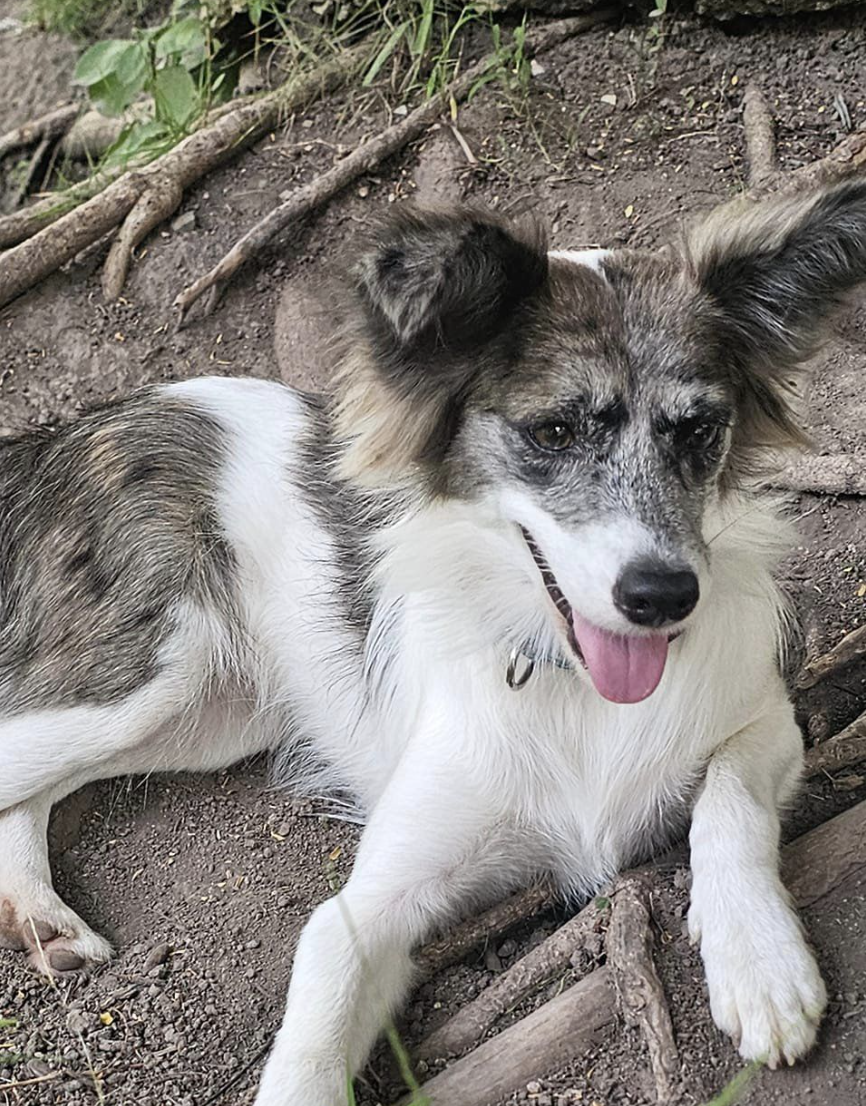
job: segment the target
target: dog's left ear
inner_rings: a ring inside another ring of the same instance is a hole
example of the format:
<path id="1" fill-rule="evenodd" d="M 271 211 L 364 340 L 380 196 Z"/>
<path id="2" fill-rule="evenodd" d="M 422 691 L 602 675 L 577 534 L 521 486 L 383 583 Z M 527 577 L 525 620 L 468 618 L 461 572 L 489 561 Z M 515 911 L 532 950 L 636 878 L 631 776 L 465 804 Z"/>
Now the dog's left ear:
<path id="1" fill-rule="evenodd" d="M 717 210 L 686 241 L 691 274 L 707 297 L 720 326 L 717 330 L 724 356 L 764 418 L 764 430 L 773 425 L 777 445 L 803 439 L 792 420 L 786 398 L 792 379 L 792 370 L 815 353 L 827 321 L 855 287 L 866 280 L 866 182 L 860 181 L 805 196 L 761 202 L 736 201 Z"/>

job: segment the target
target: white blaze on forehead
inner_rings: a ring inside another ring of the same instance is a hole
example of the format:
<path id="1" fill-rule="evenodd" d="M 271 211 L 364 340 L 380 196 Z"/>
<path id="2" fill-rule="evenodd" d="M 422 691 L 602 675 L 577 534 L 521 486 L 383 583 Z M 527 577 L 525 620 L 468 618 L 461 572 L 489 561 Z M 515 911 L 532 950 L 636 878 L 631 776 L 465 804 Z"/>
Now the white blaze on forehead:
<path id="1" fill-rule="evenodd" d="M 587 267 L 598 273 L 599 275 L 604 276 L 600 263 L 611 254 L 611 250 L 598 248 L 596 249 L 574 250 L 559 250 L 549 251 L 548 257 L 563 260 Z"/>

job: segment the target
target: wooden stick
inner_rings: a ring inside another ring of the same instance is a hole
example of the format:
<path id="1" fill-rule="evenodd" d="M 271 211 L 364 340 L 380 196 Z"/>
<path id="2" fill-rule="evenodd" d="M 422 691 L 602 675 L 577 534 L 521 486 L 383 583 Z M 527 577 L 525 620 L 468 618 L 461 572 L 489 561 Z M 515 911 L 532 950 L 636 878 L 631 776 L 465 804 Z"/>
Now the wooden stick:
<path id="1" fill-rule="evenodd" d="M 823 773 L 829 773 L 861 762 L 866 761 L 866 711 L 848 726 L 833 737 L 819 745 L 807 751 L 805 758 L 805 774 L 808 779 Z"/>
<path id="2" fill-rule="evenodd" d="M 749 84 L 745 91 L 743 111 L 743 121 L 749 170 L 748 175 L 750 188 L 759 189 L 770 185 L 777 175 L 778 169 L 774 131 L 774 123 L 769 105 L 762 91 L 755 84 Z"/>
<path id="3" fill-rule="evenodd" d="M 866 454 L 839 453 L 824 455 L 805 455 L 770 479 L 770 485 L 792 491 L 831 495 L 866 496 Z"/>
<path id="4" fill-rule="evenodd" d="M 415 1054 L 421 1059 L 440 1058 L 463 1054 L 480 1042 L 500 1017 L 541 986 L 567 970 L 573 954 L 582 947 L 591 933 L 597 931 L 606 919 L 606 912 L 601 912 L 593 901 L 498 977 L 476 998 L 461 1009 L 446 1023 L 421 1043 Z"/>
<path id="5" fill-rule="evenodd" d="M 680 1065 L 668 1003 L 653 960 L 650 897 L 652 882 L 647 872 L 628 875 L 618 880 L 612 897 L 612 916 L 606 939 L 608 966 L 612 969 L 621 1010 L 627 1020 L 639 1027 L 648 1049 L 656 1090 L 656 1103 L 665 1104 L 675 1101 L 680 1075 Z"/>
<path id="6" fill-rule="evenodd" d="M 192 305 L 207 293 L 203 313 L 208 314 L 213 310 L 225 285 L 242 266 L 259 252 L 275 235 L 326 203 L 364 173 L 370 171 L 423 134 L 440 117 L 444 103 L 462 101 L 499 60 L 497 54 L 490 54 L 470 66 L 444 89 L 441 95 L 424 102 L 400 121 L 362 143 L 325 173 L 300 188 L 247 231 L 215 266 L 178 294 L 174 302 L 182 324 Z M 528 39 L 532 54 L 545 52 L 567 39 L 612 18 L 620 9 L 605 8 L 583 15 L 560 20 Z"/>
<path id="7" fill-rule="evenodd" d="M 497 938 L 514 925 L 532 916 L 551 904 L 556 894 L 550 885 L 541 885 L 522 890 L 476 917 L 468 919 L 456 927 L 441 940 L 426 945 L 416 957 L 416 962 L 424 976 L 431 976 L 462 959 L 475 948 Z"/>
<path id="8" fill-rule="evenodd" d="M 821 680 L 866 655 L 866 623 L 848 634 L 830 651 L 805 665 L 798 678 L 797 685 L 799 689 L 808 689 L 814 686 Z"/>
<path id="9" fill-rule="evenodd" d="M 79 114 L 80 104 L 69 104 L 55 109 L 0 136 L 0 160 L 9 153 L 34 144 L 43 138 L 53 139 L 63 134 Z"/>
<path id="10" fill-rule="evenodd" d="M 866 800 L 798 838 L 782 850 L 782 877 L 796 905 L 801 909 L 812 906 L 836 888 L 846 883 L 866 868 Z"/>
<path id="11" fill-rule="evenodd" d="M 420 1092 L 435 1106 L 491 1106 L 507 1098 L 516 1090 L 524 1089 L 528 1080 L 556 1069 L 603 1041 L 616 1020 L 616 995 L 612 970 L 601 968 L 478 1048 L 423 1085 Z"/>

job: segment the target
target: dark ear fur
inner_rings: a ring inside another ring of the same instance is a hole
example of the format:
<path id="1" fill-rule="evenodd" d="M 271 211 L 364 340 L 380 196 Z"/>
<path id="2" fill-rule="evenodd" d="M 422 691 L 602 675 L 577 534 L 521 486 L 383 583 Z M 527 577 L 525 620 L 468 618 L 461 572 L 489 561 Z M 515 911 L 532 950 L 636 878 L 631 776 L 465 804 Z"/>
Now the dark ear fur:
<path id="1" fill-rule="evenodd" d="M 422 209 L 406 207 L 384 227 L 357 267 L 357 286 L 379 352 L 398 350 L 404 357 L 438 347 L 455 355 L 477 347 L 497 334 L 518 304 L 537 290 L 547 276 L 546 242 L 537 225 L 519 229 L 507 225 L 491 213 L 470 210 Z"/>
<path id="2" fill-rule="evenodd" d="M 337 378 L 336 430 L 346 444 L 339 469 L 347 479 L 377 487 L 405 484 L 422 465 L 443 455 L 459 422 L 466 392 L 485 365 L 496 370 L 511 351 L 507 339 L 518 308 L 545 285 L 548 265 L 545 238 L 536 225 L 521 230 L 486 212 L 458 209 L 423 210 L 405 206 L 378 231 L 352 274 L 355 297 L 344 339 L 345 352 Z"/>
<path id="3" fill-rule="evenodd" d="M 688 254 L 693 274 L 717 315 L 724 357 L 735 372 L 745 399 L 751 401 L 756 433 L 763 430 L 771 440 L 759 444 L 789 444 L 803 440 L 787 403 L 794 368 L 816 352 L 827 320 L 855 287 L 866 280 L 866 182 L 858 181 L 816 193 L 762 202 L 737 201 L 718 210 L 688 239 Z"/>

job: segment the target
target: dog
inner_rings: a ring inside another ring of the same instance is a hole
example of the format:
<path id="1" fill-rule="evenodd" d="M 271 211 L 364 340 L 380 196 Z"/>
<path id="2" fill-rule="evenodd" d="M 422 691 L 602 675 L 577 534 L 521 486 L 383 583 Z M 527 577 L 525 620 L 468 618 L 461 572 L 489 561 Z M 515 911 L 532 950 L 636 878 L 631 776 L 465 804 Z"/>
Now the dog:
<path id="1" fill-rule="evenodd" d="M 336 397 L 328 402 L 267 381 L 210 378 L 159 386 L 95 411 L 55 433 L 37 432 L 3 444 L 0 463 L 0 937 L 48 972 L 74 971 L 108 959 L 112 950 L 52 890 L 45 829 L 52 804 L 90 780 L 157 770 L 209 770 L 273 749 L 280 777 L 310 791 L 340 788 L 354 795 L 368 818 L 351 878 L 312 914 L 299 941 L 284 1020 L 260 1083 L 257 1106 L 347 1106 L 348 1083 L 412 983 L 412 949 L 450 919 L 546 873 L 577 900 L 690 824 L 692 887 L 688 926 L 703 955 L 713 1017 L 747 1059 L 794 1062 L 811 1048 L 827 998 L 820 974 L 778 874 L 779 817 L 801 774 L 802 742 L 780 670 L 789 613 L 772 575 L 789 530 L 759 484 L 778 451 L 801 444 L 793 385 L 832 313 L 866 277 L 866 182 L 787 199 L 724 207 L 664 252 L 548 252 L 542 231 L 475 210 L 404 210 L 374 231 L 334 302 Z"/>

